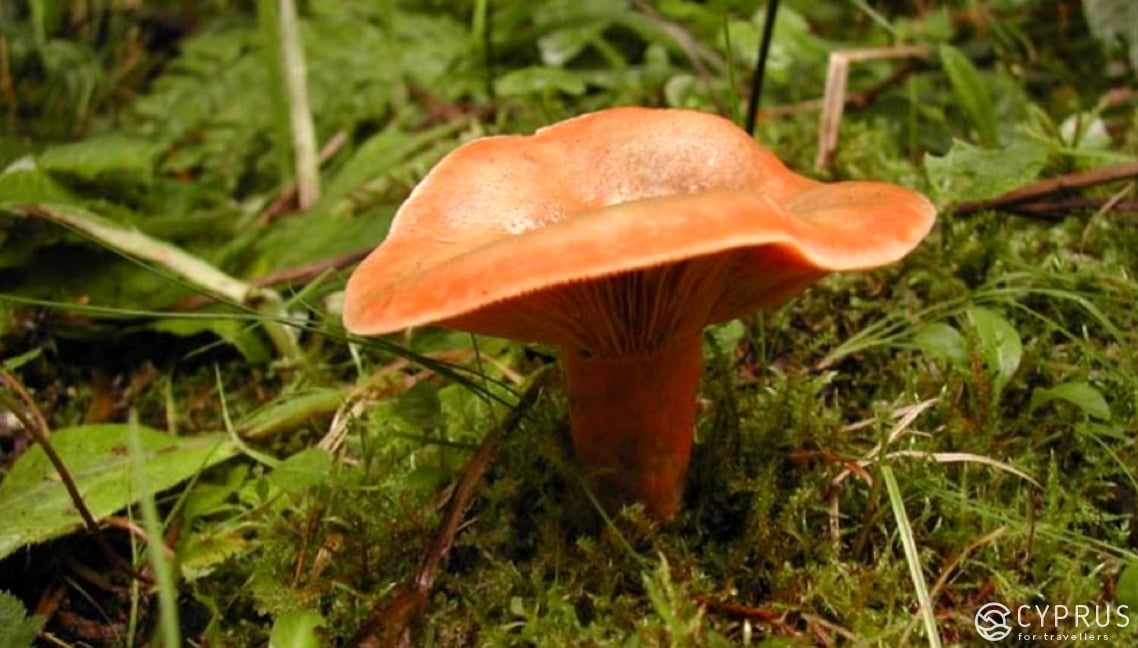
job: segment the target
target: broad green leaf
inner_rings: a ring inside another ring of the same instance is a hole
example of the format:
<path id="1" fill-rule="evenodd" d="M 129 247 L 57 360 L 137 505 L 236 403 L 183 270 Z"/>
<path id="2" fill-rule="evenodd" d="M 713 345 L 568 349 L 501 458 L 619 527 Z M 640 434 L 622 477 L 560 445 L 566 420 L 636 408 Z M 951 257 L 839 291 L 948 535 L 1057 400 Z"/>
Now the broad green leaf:
<path id="1" fill-rule="evenodd" d="M 978 350 L 988 369 L 994 376 L 995 392 L 1001 392 L 1018 368 L 1022 355 L 1022 340 L 1016 329 L 1004 318 L 993 311 L 980 307 L 969 309 L 969 318 L 972 323 L 977 338 Z"/>
<path id="2" fill-rule="evenodd" d="M 182 512 L 183 518 L 187 520 L 221 514 L 239 509 L 233 500 L 245 484 L 250 472 L 249 464 L 236 463 L 226 469 L 224 481 L 215 480 L 195 482 L 191 491 L 183 499 Z"/>
<path id="3" fill-rule="evenodd" d="M 44 617 L 28 615 L 23 603 L 17 598 L 6 591 L 0 590 L 0 647 L 7 648 L 28 648 L 34 645 L 34 641 L 45 621 Z"/>
<path id="4" fill-rule="evenodd" d="M 537 67 L 528 67 L 511 71 L 496 79 L 494 88 L 497 94 L 504 97 L 512 97 L 559 92 L 574 96 L 584 94 L 586 86 L 580 75 L 574 72 L 555 68 Z"/>
<path id="5" fill-rule="evenodd" d="M 934 192 L 939 199 L 952 202 L 976 201 L 994 197 L 1021 186 L 1036 179 L 1046 163 L 1049 151 L 1045 145 L 1035 141 L 1021 138 L 1006 147 L 995 149 L 978 148 L 960 140 L 954 141 L 952 148 L 942 157 L 926 154 L 924 161 L 926 171 Z"/>
<path id="6" fill-rule="evenodd" d="M 313 212 L 323 209 L 331 209 L 339 202 L 371 181 L 388 174 L 395 168 L 427 150 L 433 144 L 451 137 L 459 130 L 459 124 L 447 124 L 419 133 L 408 133 L 400 129 L 393 127 L 375 134 L 361 144 L 327 184 L 321 199 L 313 208 Z"/>
<path id="7" fill-rule="evenodd" d="M 314 610 L 296 610 L 280 615 L 274 622 L 269 641 L 269 648 L 320 648 L 327 645 L 319 635 L 317 629 L 327 624 L 321 614 Z"/>
<path id="8" fill-rule="evenodd" d="M 991 96 L 978 71 L 967 57 L 951 45 L 942 44 L 939 51 L 942 65 L 951 83 L 957 100 L 966 111 L 978 133 L 980 144 L 994 149 L 998 144 L 998 126 L 996 113 Z"/>
<path id="9" fill-rule="evenodd" d="M 283 268 L 293 267 L 331 257 L 374 247 L 382 240 L 386 233 L 395 210 L 393 205 L 383 204 L 359 213 L 311 212 L 300 217 L 279 219 L 258 236 L 253 253 L 255 260 L 248 269 L 249 276 L 255 276 Z"/>
<path id="10" fill-rule="evenodd" d="M 1052 388 L 1037 388 L 1033 391 L 1030 403 L 1030 409 L 1034 410 L 1043 404 L 1056 400 L 1065 401 L 1077 407 L 1090 416 L 1105 421 L 1111 420 L 1111 412 L 1108 404 L 1100 391 L 1086 382 L 1074 381 L 1060 384 Z"/>
<path id="11" fill-rule="evenodd" d="M 696 76 L 688 74 L 677 74 L 670 77 L 664 85 L 664 96 L 668 107 L 689 108 L 695 108 L 703 98 L 701 94 L 701 84 Z"/>
<path id="12" fill-rule="evenodd" d="M 143 184 L 150 182 L 156 149 L 153 143 L 120 135 L 105 135 L 48 148 L 37 157 L 38 165 L 46 171 L 66 174 L 89 180 L 96 180 L 111 175 L 130 179 Z"/>
<path id="13" fill-rule="evenodd" d="M 941 322 L 929 324 L 919 328 L 914 332 L 912 341 L 914 345 L 922 351 L 956 366 L 966 366 L 968 362 L 968 353 L 964 338 L 958 330 L 949 324 Z"/>
<path id="14" fill-rule="evenodd" d="M 70 533 L 82 528 L 82 521 L 60 478 L 41 448 L 36 446 L 20 457 L 0 485 L 0 511 L 4 511 L 4 523 L 0 527 L 0 559 L 23 547 Z M 138 498 L 132 487 L 128 442 L 129 426 L 124 424 L 78 426 L 57 430 L 51 437 L 52 444 L 70 473 L 87 507 L 96 518 L 105 517 L 134 503 Z M 156 491 L 168 489 L 199 472 L 236 454 L 237 448 L 225 435 L 213 434 L 179 437 L 144 427 L 139 430 L 145 460 L 147 483 Z"/>
<path id="15" fill-rule="evenodd" d="M 290 456 L 279 464 L 268 477 L 271 484 L 277 488 L 287 493 L 296 493 L 324 482 L 330 477 L 332 470 L 332 458 L 328 451 L 320 448 L 308 448 Z"/>

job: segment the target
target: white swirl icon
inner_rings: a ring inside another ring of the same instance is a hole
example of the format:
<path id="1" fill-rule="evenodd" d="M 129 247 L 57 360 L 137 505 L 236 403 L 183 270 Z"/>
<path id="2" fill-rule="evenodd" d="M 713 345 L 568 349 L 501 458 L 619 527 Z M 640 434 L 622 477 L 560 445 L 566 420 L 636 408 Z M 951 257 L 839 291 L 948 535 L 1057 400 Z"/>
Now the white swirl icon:
<path id="1" fill-rule="evenodd" d="M 998 641 L 1008 636 L 1013 628 L 1006 622 L 1012 611 L 1001 603 L 992 602 L 984 605 L 977 610 L 974 619 L 974 625 L 980 636 L 989 641 Z"/>

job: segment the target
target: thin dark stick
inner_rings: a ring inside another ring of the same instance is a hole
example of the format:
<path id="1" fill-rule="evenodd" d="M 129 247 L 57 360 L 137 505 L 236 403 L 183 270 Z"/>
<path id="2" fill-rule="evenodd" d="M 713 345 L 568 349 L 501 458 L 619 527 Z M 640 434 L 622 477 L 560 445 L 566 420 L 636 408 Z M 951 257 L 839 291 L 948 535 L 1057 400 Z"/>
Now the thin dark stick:
<path id="1" fill-rule="evenodd" d="M 125 573 L 149 585 L 152 581 L 138 572 L 117 553 L 103 534 L 98 522 L 88 508 L 69 471 L 49 440 L 50 432 L 45 419 L 31 397 L 19 381 L 5 370 L 0 369 L 0 381 L 7 385 L 23 403 L 23 408 L 0 394 L 0 401 L 19 418 L 25 428 L 39 444 L 44 453 L 57 472 L 84 524 L 109 562 Z"/>
<path id="2" fill-rule="evenodd" d="M 764 80 L 765 70 L 769 50 L 773 35 L 773 30 L 780 0 L 768 0 L 762 37 L 760 41 L 757 64 L 754 73 L 745 124 L 746 131 L 754 136 L 759 106 L 759 101 Z"/>
<path id="3" fill-rule="evenodd" d="M 487 434 L 476 453 L 469 459 L 460 477 L 451 490 L 441 523 L 430 546 L 424 555 L 416 572 L 407 584 L 397 590 L 387 603 L 373 611 L 350 644 L 359 648 L 400 648 L 411 645 L 410 629 L 412 621 L 422 612 L 441 566 L 444 562 L 484 473 L 500 440 L 519 426 L 548 382 L 548 374 L 536 377 L 502 424 Z"/>
<path id="4" fill-rule="evenodd" d="M 1138 212 L 1138 200 L 1123 200 L 1113 201 L 1103 198 L 1067 198 L 1063 199 L 1047 200 L 1012 205 L 1006 208 L 1009 211 L 1047 218 L 1052 216 L 1058 218 L 1066 216 L 1068 212 L 1078 210 L 1099 210 L 1115 212 Z"/>
<path id="5" fill-rule="evenodd" d="M 1066 190 L 1083 188 L 1114 181 L 1138 177 L 1138 162 L 1129 162 L 1070 174 L 1028 184 L 991 199 L 961 203 L 953 211 L 957 214 L 966 214 L 985 209 L 1007 208 L 1008 206 L 1031 202 L 1039 198 Z"/>

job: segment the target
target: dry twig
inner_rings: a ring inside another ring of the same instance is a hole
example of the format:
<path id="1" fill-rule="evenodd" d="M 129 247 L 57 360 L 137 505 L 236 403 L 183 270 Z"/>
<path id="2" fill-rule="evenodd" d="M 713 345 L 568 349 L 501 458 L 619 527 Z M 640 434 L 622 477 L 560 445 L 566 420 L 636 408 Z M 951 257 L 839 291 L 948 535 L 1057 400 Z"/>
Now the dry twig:
<path id="1" fill-rule="evenodd" d="M 1023 205 L 1051 195 L 1066 191 L 1085 188 L 1120 180 L 1138 178 L 1138 162 L 1127 162 L 1086 171 L 1082 171 L 1031 183 L 991 199 L 961 203 L 954 210 L 955 215 L 963 215 L 986 209 L 1007 209 L 1013 206 Z"/>
<path id="2" fill-rule="evenodd" d="M 538 375 L 500 427 L 487 434 L 479 448 L 467 463 L 459 479 L 453 487 L 440 524 L 430 546 L 423 556 L 419 566 L 409 583 L 396 590 L 388 602 L 374 610 L 349 644 L 361 648 L 401 648 L 411 645 L 411 624 L 422 612 L 441 566 L 447 556 L 473 497 L 500 439 L 516 429 L 537 400 L 547 381 Z"/>
<path id="3" fill-rule="evenodd" d="M 23 403 L 23 407 L 0 392 L 0 402 L 14 413 L 40 446 L 59 476 L 84 524 L 109 562 L 123 572 L 149 585 L 152 581 L 139 572 L 116 552 L 102 532 L 100 525 L 88 508 L 70 472 L 50 442 L 50 431 L 45 419 L 32 398 L 17 379 L 5 370 L 0 369 L 0 381 L 7 385 L 19 398 Z"/>
<path id="4" fill-rule="evenodd" d="M 820 169 L 829 168 L 837 149 L 839 130 L 846 102 L 846 89 L 850 64 L 876 60 L 925 58 L 928 54 L 927 48 L 920 46 L 897 46 L 893 47 L 861 49 L 831 52 L 827 73 L 826 85 L 819 131 L 819 143 L 815 166 Z"/>

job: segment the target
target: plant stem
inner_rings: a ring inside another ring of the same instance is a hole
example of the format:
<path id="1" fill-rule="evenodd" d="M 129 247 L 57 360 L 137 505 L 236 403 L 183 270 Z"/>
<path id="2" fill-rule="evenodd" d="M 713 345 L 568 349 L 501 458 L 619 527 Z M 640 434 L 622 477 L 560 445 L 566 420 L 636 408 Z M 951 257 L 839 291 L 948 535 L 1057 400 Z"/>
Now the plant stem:
<path id="1" fill-rule="evenodd" d="M 763 28 L 763 32 L 758 51 L 758 60 L 754 72 L 744 130 L 753 135 L 755 130 L 762 87 L 764 80 L 765 71 L 770 45 L 773 38 L 773 31 L 779 4 L 779 0 L 768 0 Z"/>
<path id="2" fill-rule="evenodd" d="M 318 150 L 313 119 L 308 100 L 306 69 L 294 0 L 279 0 L 278 9 L 280 25 L 280 48 L 289 110 L 299 208 L 303 210 L 314 204 L 320 197 L 320 183 L 318 167 Z"/>

